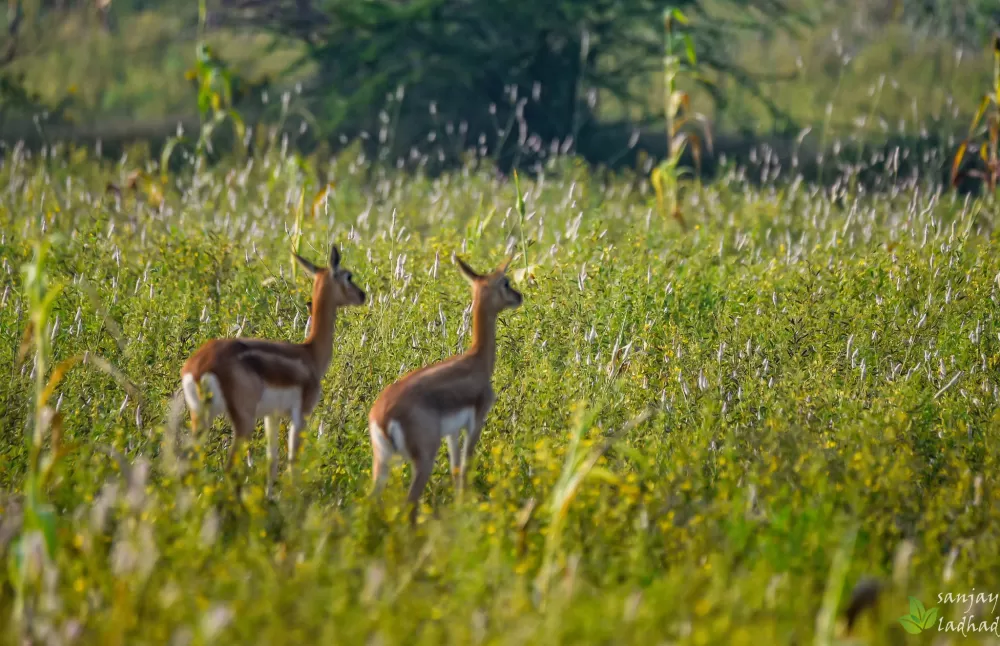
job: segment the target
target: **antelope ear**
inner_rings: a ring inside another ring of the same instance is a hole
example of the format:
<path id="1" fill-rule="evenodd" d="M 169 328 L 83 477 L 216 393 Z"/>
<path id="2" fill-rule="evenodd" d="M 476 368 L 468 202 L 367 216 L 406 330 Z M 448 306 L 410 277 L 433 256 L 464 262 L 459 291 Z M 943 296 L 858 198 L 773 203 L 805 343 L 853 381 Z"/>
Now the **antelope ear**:
<path id="1" fill-rule="evenodd" d="M 319 270 L 319 268 L 309 261 L 294 252 L 291 253 L 297 262 L 310 276 L 314 276 Z"/>
<path id="2" fill-rule="evenodd" d="M 335 244 L 331 249 L 329 259 L 329 267 L 335 270 L 339 268 L 340 262 L 340 253 Z"/>
<path id="3" fill-rule="evenodd" d="M 475 282 L 483 277 L 475 271 L 456 254 L 453 254 L 453 260 L 458 265 L 461 272 L 469 282 Z"/>

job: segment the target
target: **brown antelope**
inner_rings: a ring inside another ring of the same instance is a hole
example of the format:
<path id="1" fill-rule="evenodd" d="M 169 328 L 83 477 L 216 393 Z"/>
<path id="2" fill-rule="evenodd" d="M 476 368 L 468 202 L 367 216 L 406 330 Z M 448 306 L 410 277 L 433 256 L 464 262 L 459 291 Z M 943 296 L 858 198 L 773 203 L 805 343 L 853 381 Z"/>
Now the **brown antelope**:
<path id="1" fill-rule="evenodd" d="M 485 417 L 496 399 L 491 383 L 496 357 L 496 322 L 501 311 L 519 307 L 524 297 L 511 286 L 506 274 L 508 263 L 489 275 L 480 275 L 455 255 L 455 261 L 472 287 L 472 345 L 465 353 L 411 372 L 382 391 L 369 413 L 369 427 L 373 453 L 373 494 L 378 495 L 384 486 L 393 456 L 398 454 L 411 463 L 414 470 L 408 496 L 411 523 L 415 522 L 419 498 L 427 484 L 442 440 L 446 440 L 453 480 L 459 492 L 465 483 L 466 469 L 481 433 Z M 459 433 L 466 431 L 460 456 L 457 446 Z"/>
<path id="2" fill-rule="evenodd" d="M 311 330 L 304 343 L 237 338 L 209 340 L 187 360 L 181 371 L 183 390 L 195 431 L 203 423 L 208 427 L 217 416 L 227 415 L 233 427 L 233 439 L 226 464 L 227 471 L 232 467 L 242 443 L 250 438 L 258 419 L 264 418 L 269 466 L 267 494 L 271 495 L 278 468 L 278 438 L 280 418 L 291 418 L 291 427 L 288 439 L 289 471 L 291 471 L 300 446 L 306 420 L 319 402 L 321 381 L 331 362 L 334 331 L 338 308 L 365 303 L 365 293 L 353 283 L 351 272 L 340 267 L 340 254 L 335 246 L 331 251 L 328 268 L 319 268 L 293 252 L 294 258 L 303 269 L 314 277 L 311 308 Z"/>

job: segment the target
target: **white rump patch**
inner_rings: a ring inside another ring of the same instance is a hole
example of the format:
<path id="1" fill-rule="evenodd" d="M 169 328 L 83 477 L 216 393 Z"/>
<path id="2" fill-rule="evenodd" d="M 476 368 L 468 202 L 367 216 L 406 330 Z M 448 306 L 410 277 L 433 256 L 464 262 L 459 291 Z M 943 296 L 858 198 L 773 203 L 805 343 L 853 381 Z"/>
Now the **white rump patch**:
<path id="1" fill-rule="evenodd" d="M 396 452 L 402 456 L 405 460 L 412 460 L 406 445 L 402 425 L 396 420 L 390 420 L 388 426 L 388 433 L 394 446 Z"/>
<path id="2" fill-rule="evenodd" d="M 189 410 L 195 413 L 202 419 L 207 419 L 209 425 L 216 417 L 226 414 L 228 410 L 226 401 L 217 378 L 213 373 L 205 373 L 202 377 L 202 388 L 205 401 L 199 396 L 198 384 L 192 374 L 186 372 L 182 377 L 183 394 Z M 206 403 L 210 406 L 206 412 L 203 408 Z"/>
<path id="3" fill-rule="evenodd" d="M 395 450 L 390 439 L 385 434 L 377 422 L 370 421 L 369 428 L 373 450 L 377 459 L 381 464 L 385 465 L 389 464 L 395 452 Z"/>
<path id="4" fill-rule="evenodd" d="M 409 461 L 411 457 L 407 449 L 401 424 L 396 420 L 390 420 L 388 424 L 388 432 L 384 431 L 376 421 L 370 421 L 369 427 L 373 448 L 380 462 L 388 465 L 394 455 L 399 455 Z"/>

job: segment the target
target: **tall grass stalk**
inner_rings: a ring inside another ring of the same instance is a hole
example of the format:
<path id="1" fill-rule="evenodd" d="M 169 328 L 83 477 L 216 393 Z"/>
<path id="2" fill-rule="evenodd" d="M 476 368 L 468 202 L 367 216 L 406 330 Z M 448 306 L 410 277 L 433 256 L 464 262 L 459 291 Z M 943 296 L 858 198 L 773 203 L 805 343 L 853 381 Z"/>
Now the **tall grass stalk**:
<path id="1" fill-rule="evenodd" d="M 24 359 L 33 347 L 34 373 L 33 418 L 32 431 L 27 440 L 28 460 L 23 487 L 23 517 L 19 535 L 9 553 L 8 572 L 15 591 L 13 622 L 26 636 L 34 608 L 32 593 L 37 593 L 44 569 L 50 566 L 58 548 L 56 527 L 58 520 L 57 512 L 49 501 L 47 489 L 55 469 L 70 447 L 63 437 L 63 420 L 58 408 L 50 406 L 49 402 L 66 373 L 77 364 L 90 365 L 116 379 L 139 404 L 139 393 L 133 384 L 119 371 L 101 357 L 88 352 L 65 359 L 49 370 L 53 360 L 51 317 L 55 303 L 65 290 L 65 285 L 52 282 L 48 269 L 48 257 L 52 244 L 62 242 L 62 236 L 55 235 L 35 242 L 33 260 L 22 267 L 24 292 L 29 313 L 29 322 L 19 353 Z M 108 325 L 107 329 L 114 335 L 118 329 L 117 325 Z M 44 555 L 36 549 L 44 545 Z"/>
<path id="2" fill-rule="evenodd" d="M 696 166 L 696 173 L 699 177 L 703 149 L 711 151 L 712 146 L 711 131 L 704 116 L 691 110 L 691 102 L 689 94 L 679 88 L 679 81 L 683 75 L 694 76 L 697 60 L 693 42 L 688 34 L 676 34 L 679 25 L 686 25 L 689 21 L 679 9 L 671 8 L 664 11 L 663 103 L 663 109 L 666 128 L 667 154 L 663 161 L 652 171 L 651 178 L 661 216 L 674 218 L 682 227 L 686 227 L 686 222 L 680 209 L 679 194 L 679 180 L 691 172 L 680 167 L 681 157 L 689 146 Z M 685 130 L 692 120 L 699 122 L 705 136 L 704 140 L 696 133 Z M 682 57 L 678 50 L 682 44 L 686 54 Z"/>

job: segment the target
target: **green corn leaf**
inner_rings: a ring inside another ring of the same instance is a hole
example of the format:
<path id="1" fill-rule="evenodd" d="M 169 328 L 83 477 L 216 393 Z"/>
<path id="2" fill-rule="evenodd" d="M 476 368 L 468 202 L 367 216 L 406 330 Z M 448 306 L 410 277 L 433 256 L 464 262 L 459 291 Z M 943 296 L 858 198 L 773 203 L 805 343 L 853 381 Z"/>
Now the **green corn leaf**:
<path id="1" fill-rule="evenodd" d="M 517 212 L 523 217 L 525 213 L 525 204 L 521 190 L 519 184 L 519 178 L 517 173 L 515 169 L 514 174 L 514 181 L 516 193 L 516 204 Z"/>
<path id="2" fill-rule="evenodd" d="M 956 182 L 961 164 L 968 147 L 968 140 L 964 140 L 960 145 L 953 160 L 951 172 L 951 181 L 953 184 Z"/>
<path id="3" fill-rule="evenodd" d="M 689 62 L 692 66 L 697 65 L 697 59 L 692 39 L 688 34 L 684 34 L 683 38 L 685 46 L 687 57 Z"/>
<path id="4" fill-rule="evenodd" d="M 48 316 L 55 301 L 64 289 L 63 285 L 56 285 L 49 288 L 44 298 L 41 303 L 41 309 L 44 316 Z"/>
<path id="5" fill-rule="evenodd" d="M 46 505 L 37 510 L 37 514 L 39 527 L 45 540 L 45 544 L 49 555 L 54 557 L 57 544 L 56 541 L 56 526 L 57 518 L 54 510 L 50 505 Z"/>
<path id="6" fill-rule="evenodd" d="M 970 139 L 974 134 L 976 128 L 983 117 L 991 101 L 991 97 L 985 94 L 970 126 L 969 133 Z"/>
<path id="7" fill-rule="evenodd" d="M 492 207 L 487 214 L 479 223 L 477 227 L 477 234 L 481 234 L 486 229 L 493 219 L 496 213 L 496 209 Z"/>
<path id="8" fill-rule="evenodd" d="M 7 565 L 8 569 L 8 576 L 15 588 L 20 587 L 20 583 L 22 579 L 24 563 L 24 552 L 23 539 L 17 536 L 11 543 L 9 548 Z"/>
<path id="9" fill-rule="evenodd" d="M 54 555 L 56 546 L 56 516 L 55 512 L 51 506 L 42 504 L 28 506 L 25 510 L 25 515 L 23 529 L 25 535 L 31 532 L 36 531 L 42 535 L 49 555 Z"/>

